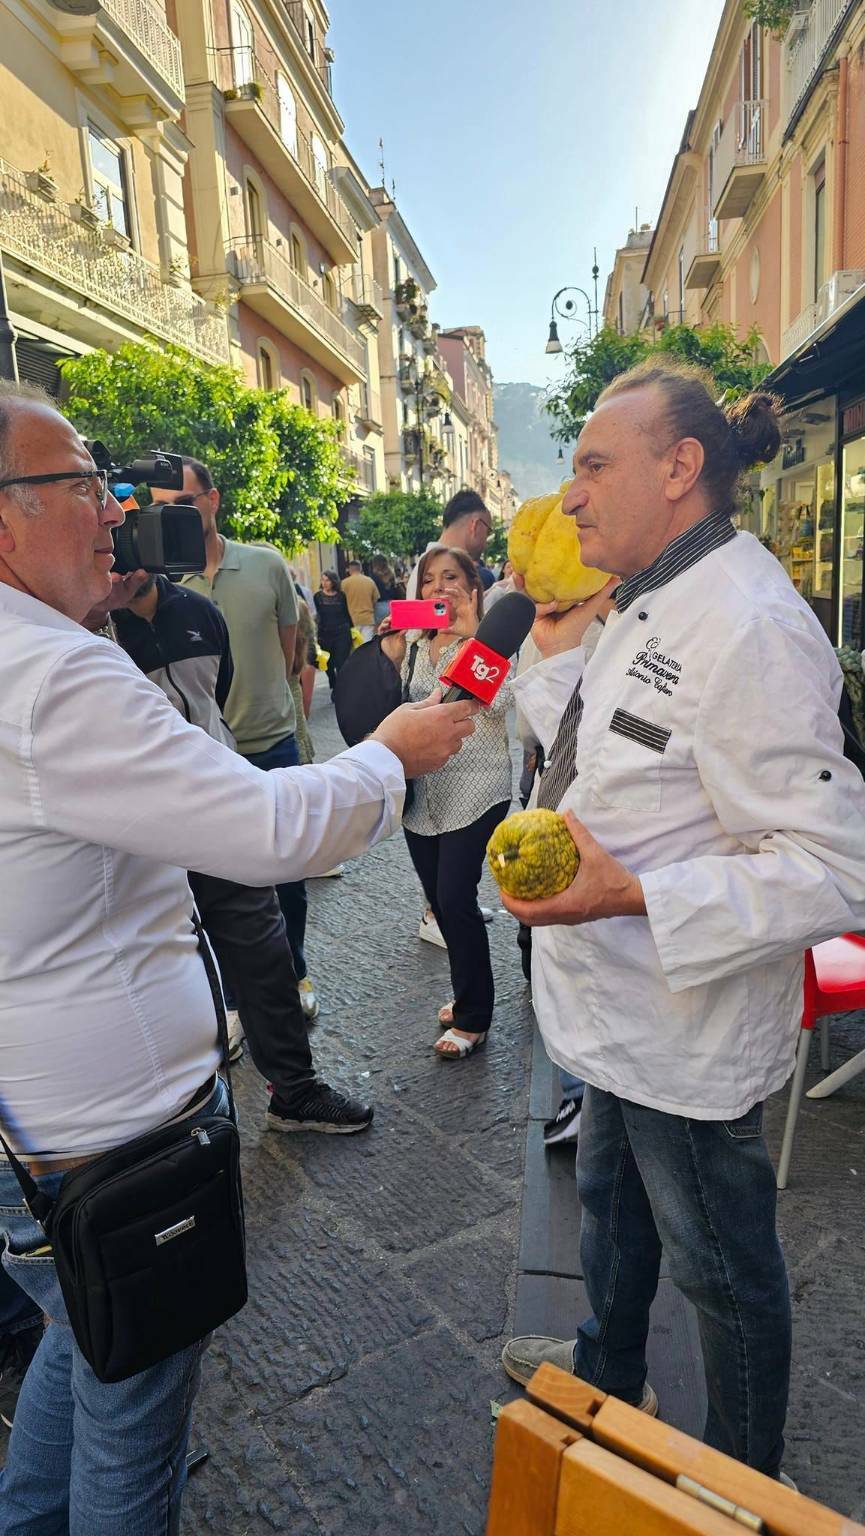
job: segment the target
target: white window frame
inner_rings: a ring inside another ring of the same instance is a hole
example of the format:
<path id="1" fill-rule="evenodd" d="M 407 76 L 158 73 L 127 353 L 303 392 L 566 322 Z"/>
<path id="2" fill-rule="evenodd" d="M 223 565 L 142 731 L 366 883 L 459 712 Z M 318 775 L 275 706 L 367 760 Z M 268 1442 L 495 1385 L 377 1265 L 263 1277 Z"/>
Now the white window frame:
<path id="1" fill-rule="evenodd" d="M 254 30 L 250 16 L 238 0 L 231 0 L 229 12 L 232 43 L 232 66 L 234 86 L 238 89 L 253 82 L 255 75 L 255 67 Z"/>
<path id="2" fill-rule="evenodd" d="M 131 158 L 128 147 L 123 145 L 113 131 L 107 129 L 91 115 L 87 116 L 84 127 L 84 138 L 88 188 L 90 201 L 96 207 L 96 187 L 104 187 L 110 191 L 119 192 L 123 203 L 127 229 L 117 233 L 124 234 L 133 244 L 136 225 L 132 187 Z M 121 178 L 119 188 L 108 182 L 95 168 L 91 151 L 91 135 L 102 138 L 119 157 Z M 100 222 L 113 225 L 111 217 Z M 107 202 L 110 215 L 110 195 Z"/>
<path id="3" fill-rule="evenodd" d="M 276 78 L 280 137 L 294 159 L 298 160 L 298 126 L 297 103 L 288 78 L 282 71 L 278 71 Z"/>
<path id="4" fill-rule="evenodd" d="M 272 342 L 267 337 L 258 337 L 256 344 L 256 369 L 259 388 L 276 391 L 280 388 L 282 382 L 280 361 L 278 351 Z M 271 371 L 272 381 L 269 385 L 263 381 L 261 365 L 262 355 L 267 358 Z"/>

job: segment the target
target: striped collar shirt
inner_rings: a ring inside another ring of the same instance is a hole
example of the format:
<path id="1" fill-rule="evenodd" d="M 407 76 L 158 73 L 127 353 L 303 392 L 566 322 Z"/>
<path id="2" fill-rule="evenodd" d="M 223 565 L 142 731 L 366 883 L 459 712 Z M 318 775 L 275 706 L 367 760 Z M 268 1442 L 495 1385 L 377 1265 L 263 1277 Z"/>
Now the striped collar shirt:
<path id="1" fill-rule="evenodd" d="M 615 593 L 616 608 L 619 613 L 625 612 L 635 600 L 645 593 L 662 587 L 691 567 L 708 554 L 734 538 L 737 531 L 727 514 L 714 512 L 706 516 L 671 542 L 651 564 L 621 582 Z"/>

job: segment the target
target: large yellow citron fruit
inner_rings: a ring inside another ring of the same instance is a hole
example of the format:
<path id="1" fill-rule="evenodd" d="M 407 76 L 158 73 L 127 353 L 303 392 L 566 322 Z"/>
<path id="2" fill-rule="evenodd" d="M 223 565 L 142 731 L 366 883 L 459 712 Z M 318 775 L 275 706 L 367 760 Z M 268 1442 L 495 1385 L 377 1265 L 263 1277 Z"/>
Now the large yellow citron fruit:
<path id="1" fill-rule="evenodd" d="M 564 514 L 561 509 L 566 484 L 559 492 L 525 501 L 511 524 L 508 542 L 508 555 L 516 571 L 524 577 L 527 594 L 537 602 L 555 602 L 566 609 L 597 593 L 610 578 L 606 573 L 584 565 L 581 558 L 578 532 L 574 519 Z"/>
<path id="2" fill-rule="evenodd" d="M 549 809 L 536 809 L 515 813 L 499 824 L 487 845 L 487 855 L 490 868 L 500 888 L 510 896 L 523 900 L 536 900 L 552 896 L 567 888 L 575 877 L 579 863 L 579 857 L 563 816 Z"/>

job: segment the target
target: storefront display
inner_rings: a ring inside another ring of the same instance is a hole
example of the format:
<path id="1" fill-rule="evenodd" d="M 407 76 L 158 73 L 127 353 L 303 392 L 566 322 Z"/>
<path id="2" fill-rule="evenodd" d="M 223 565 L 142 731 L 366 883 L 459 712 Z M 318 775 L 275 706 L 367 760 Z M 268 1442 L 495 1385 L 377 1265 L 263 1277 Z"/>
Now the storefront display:
<path id="1" fill-rule="evenodd" d="M 865 435 L 844 444 L 842 452 L 841 547 L 839 587 L 841 596 L 840 637 L 842 644 L 851 644 L 858 648 L 862 645 L 863 543 L 865 536 Z"/>
<path id="2" fill-rule="evenodd" d="M 759 497 L 759 527 L 755 527 L 754 511 L 747 522 L 741 519 L 781 561 L 795 587 L 812 607 L 830 637 L 833 629 L 833 575 L 835 548 L 835 506 L 836 399 L 827 397 L 816 406 L 785 416 L 783 449 L 776 459 L 761 472 L 759 492 L 751 496 L 752 507 Z"/>

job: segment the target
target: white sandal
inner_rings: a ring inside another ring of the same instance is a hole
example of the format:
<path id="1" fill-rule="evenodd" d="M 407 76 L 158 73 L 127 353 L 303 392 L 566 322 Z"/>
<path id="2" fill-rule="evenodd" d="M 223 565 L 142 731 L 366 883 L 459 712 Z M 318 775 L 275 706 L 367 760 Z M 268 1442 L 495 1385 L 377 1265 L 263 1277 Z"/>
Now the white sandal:
<path id="1" fill-rule="evenodd" d="M 434 1051 L 441 1059 L 452 1060 L 462 1060 L 471 1054 L 475 1049 L 484 1044 L 488 1032 L 483 1032 L 474 1040 L 470 1040 L 458 1034 L 452 1029 L 447 1029 L 434 1045 Z M 453 1044 L 457 1050 L 443 1050 L 439 1048 L 444 1044 Z"/>

